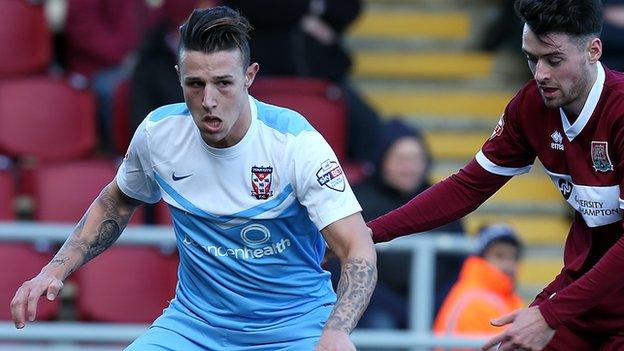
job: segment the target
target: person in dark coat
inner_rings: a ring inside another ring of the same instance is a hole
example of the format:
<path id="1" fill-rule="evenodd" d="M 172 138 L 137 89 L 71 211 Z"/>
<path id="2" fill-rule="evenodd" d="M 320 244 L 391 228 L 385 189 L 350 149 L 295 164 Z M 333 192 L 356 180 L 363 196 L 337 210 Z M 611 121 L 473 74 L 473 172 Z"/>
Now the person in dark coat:
<path id="1" fill-rule="evenodd" d="M 348 118 L 348 156 L 353 159 L 372 162 L 373 145 L 370 141 L 376 139 L 380 124 L 380 119 L 376 111 L 366 103 L 349 81 L 348 77 L 352 63 L 350 54 L 343 45 L 343 35 L 345 30 L 360 14 L 362 7 L 361 0 L 224 0 L 223 4 L 238 10 L 248 18 L 254 29 L 251 33 L 250 47 L 253 61 L 261 65 L 260 75 L 269 76 L 291 76 L 321 78 L 334 82 L 342 88 L 346 98 Z"/>

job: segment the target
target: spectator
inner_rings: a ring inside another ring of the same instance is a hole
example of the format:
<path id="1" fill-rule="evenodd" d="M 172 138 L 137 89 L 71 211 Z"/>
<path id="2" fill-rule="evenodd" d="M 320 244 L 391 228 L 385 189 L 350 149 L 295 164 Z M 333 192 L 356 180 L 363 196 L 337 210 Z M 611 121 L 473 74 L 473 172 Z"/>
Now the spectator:
<path id="1" fill-rule="evenodd" d="M 75 81 L 85 81 L 95 93 L 98 104 L 98 115 L 102 149 L 106 151 L 111 149 L 111 139 L 112 98 L 115 90 L 122 81 L 128 78 L 134 66 L 136 50 L 147 32 L 162 22 L 168 13 L 175 12 L 178 7 L 188 9 L 188 3 L 195 0 L 174 1 L 170 0 L 68 0 L 65 28 L 65 58 L 68 70 L 73 76 Z"/>
<path id="2" fill-rule="evenodd" d="M 604 49 L 603 55 L 601 59 L 609 68 L 620 71 L 624 71 L 624 0 L 604 0 L 604 21 L 601 38 L 603 43 Z"/>
<path id="3" fill-rule="evenodd" d="M 508 225 L 503 223 L 496 223 L 482 228 L 478 234 L 477 254 L 466 259 L 461 271 L 459 280 L 453 287 L 444 302 L 434 324 L 434 332 L 439 335 L 454 336 L 469 334 L 494 335 L 500 332 L 499 328 L 491 325 L 489 320 L 510 312 L 522 306 L 522 301 L 515 291 L 515 281 L 518 265 L 523 249 L 522 244 L 512 228 Z"/>
<path id="4" fill-rule="evenodd" d="M 482 50 L 490 52 L 500 49 L 514 50 L 521 45 L 520 40 L 522 32 L 523 24 L 515 14 L 514 4 L 514 0 L 501 0 L 499 8 L 496 16 L 486 27 L 485 34 L 480 45 Z"/>
<path id="5" fill-rule="evenodd" d="M 175 68 L 177 61 L 177 51 L 179 40 L 179 27 L 193 7 L 200 7 L 204 8 L 218 5 L 218 1 L 214 0 L 194 1 L 188 0 L 184 3 L 172 7 L 167 13 L 167 18 L 148 33 L 137 54 L 137 63 L 132 73 L 131 80 L 130 106 L 131 114 L 130 130 L 132 134 L 148 113 L 160 106 L 183 101 L 183 96 Z"/>
<path id="6" fill-rule="evenodd" d="M 298 76 L 328 79 L 340 85 L 345 93 L 348 106 L 348 156 L 356 159 L 370 161 L 374 150 L 370 141 L 376 139 L 376 132 L 379 128 L 379 116 L 358 94 L 347 79 L 351 63 L 350 56 L 342 44 L 344 30 L 357 18 L 361 9 L 361 0 L 224 0 L 224 4 L 238 9 L 248 17 L 253 27 L 251 47 L 254 62 L 259 62 L 262 66 L 261 74 L 269 76 Z"/>
<path id="7" fill-rule="evenodd" d="M 381 129 L 374 158 L 375 162 L 375 173 L 373 177 L 354 187 L 354 191 L 363 208 L 363 218 L 368 221 L 404 204 L 419 193 L 427 189 L 430 185 L 429 180 L 432 162 L 431 155 L 421 133 L 398 119 L 392 119 Z M 380 253 L 378 258 L 379 280 L 368 309 L 360 322 L 360 326 L 368 327 L 405 328 L 407 323 L 409 280 L 409 272 L 404 269 L 409 258 L 409 253 L 394 253 L 387 255 Z M 435 303 L 435 311 L 439 308 L 444 298 L 457 278 L 464 257 L 455 255 L 439 255 L 436 260 Z M 441 231 L 463 234 L 464 230 L 460 221 L 456 221 L 437 229 Z"/>

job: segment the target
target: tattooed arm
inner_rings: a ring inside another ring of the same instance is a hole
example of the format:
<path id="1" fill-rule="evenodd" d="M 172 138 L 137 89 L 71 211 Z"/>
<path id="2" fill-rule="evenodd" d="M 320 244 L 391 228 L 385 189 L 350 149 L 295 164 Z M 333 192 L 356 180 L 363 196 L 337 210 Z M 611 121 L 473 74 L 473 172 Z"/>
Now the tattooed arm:
<path id="1" fill-rule="evenodd" d="M 360 212 L 335 222 L 326 227 L 322 232 L 330 247 L 341 261 L 341 275 L 337 290 L 337 301 L 326 323 L 316 351 L 356 350 L 349 339 L 349 335 L 356 325 L 367 306 L 374 289 L 377 279 L 376 254 L 371 237 L 370 230 L 366 227 Z"/>
<path id="2" fill-rule="evenodd" d="M 101 253 L 113 244 L 126 226 L 132 214 L 140 202 L 130 198 L 121 192 L 114 179 L 110 184 L 105 187 L 91 205 L 72 233 L 68 238 L 55 256 L 41 271 L 37 276 L 23 284 L 17 291 L 11 303 L 11 311 L 16 328 L 24 328 L 27 316 L 28 321 L 34 321 L 38 299 L 45 293 L 49 300 L 55 299 L 63 285 L 64 279 L 84 264 Z"/>

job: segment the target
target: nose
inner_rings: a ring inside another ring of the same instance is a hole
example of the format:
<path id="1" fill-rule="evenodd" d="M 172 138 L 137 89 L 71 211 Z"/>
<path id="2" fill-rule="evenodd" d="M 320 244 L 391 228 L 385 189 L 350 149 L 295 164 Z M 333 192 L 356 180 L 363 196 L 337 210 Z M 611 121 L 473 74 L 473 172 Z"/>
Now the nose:
<path id="1" fill-rule="evenodd" d="M 217 105 L 217 101 L 215 96 L 215 89 L 209 85 L 206 85 L 203 92 L 202 102 L 202 106 L 205 110 L 209 111 L 214 109 Z"/>
<path id="2" fill-rule="evenodd" d="M 550 78 L 550 70 L 547 64 L 546 64 L 541 60 L 539 60 L 535 66 L 534 77 L 537 82 L 545 82 L 549 80 Z"/>

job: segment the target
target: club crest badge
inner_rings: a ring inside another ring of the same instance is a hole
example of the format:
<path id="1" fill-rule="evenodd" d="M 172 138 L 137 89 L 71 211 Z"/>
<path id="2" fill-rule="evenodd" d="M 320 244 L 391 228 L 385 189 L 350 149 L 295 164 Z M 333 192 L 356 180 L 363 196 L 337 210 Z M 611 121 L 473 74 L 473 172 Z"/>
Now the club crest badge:
<path id="1" fill-rule="evenodd" d="M 321 168 L 317 171 L 316 175 L 318 183 L 322 186 L 325 186 L 333 190 L 341 192 L 345 190 L 346 183 L 343 171 L 339 164 L 335 161 L 326 160 L 321 164 Z"/>
<path id="2" fill-rule="evenodd" d="M 591 141 L 591 157 L 593 165 L 594 170 L 603 172 L 612 171 L 614 168 L 609 156 L 608 151 L 608 143 L 605 141 Z"/>
<path id="3" fill-rule="evenodd" d="M 252 188 L 251 195 L 260 200 L 265 200 L 273 195 L 272 184 L 272 179 L 273 167 L 270 166 L 264 167 L 253 166 L 251 169 L 251 184 Z"/>

